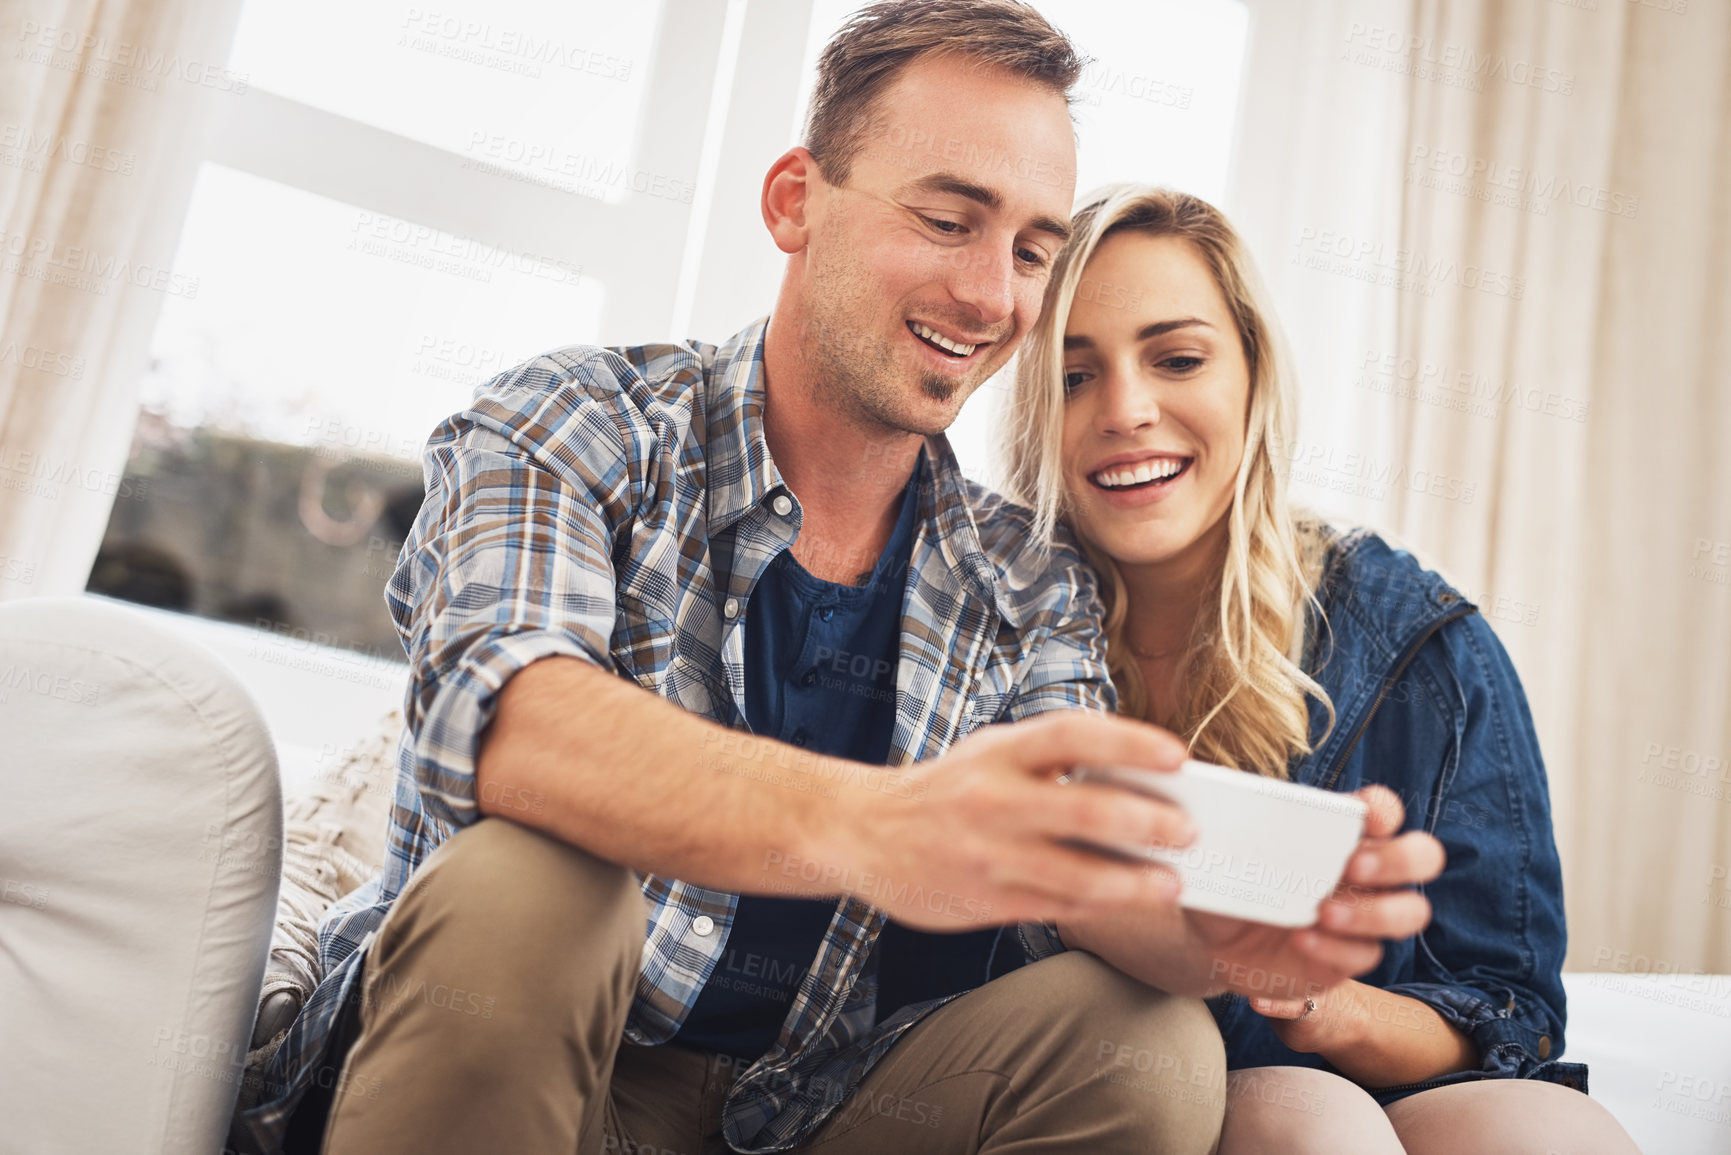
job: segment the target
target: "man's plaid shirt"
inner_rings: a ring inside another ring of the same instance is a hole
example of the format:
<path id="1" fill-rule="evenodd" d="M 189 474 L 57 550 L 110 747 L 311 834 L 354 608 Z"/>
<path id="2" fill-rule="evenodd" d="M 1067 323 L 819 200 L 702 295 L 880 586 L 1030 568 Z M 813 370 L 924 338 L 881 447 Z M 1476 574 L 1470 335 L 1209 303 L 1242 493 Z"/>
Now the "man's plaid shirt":
<path id="1" fill-rule="evenodd" d="M 322 980 L 271 1063 L 250 1126 L 270 1151 L 314 1073 L 366 945 L 418 863 L 448 836 L 477 819 L 474 775 L 477 744 L 506 680 L 532 662 L 556 654 L 590 661 L 721 725 L 744 729 L 743 609 L 766 566 L 796 538 L 800 514 L 765 445 L 763 343 L 767 321 L 759 320 L 719 348 L 705 344 L 567 348 L 540 356 L 481 385 L 472 405 L 436 428 L 423 455 L 427 496 L 385 594 L 411 666 L 396 795 L 383 873 L 334 906 L 320 929 Z M 944 437 L 925 442 L 927 472 L 905 593 L 896 687 L 898 711 L 889 765 L 935 758 L 976 727 L 1062 708 L 1114 709 L 1093 575 L 1066 543 L 1044 558 L 1033 545 L 1029 513 L 964 478 Z M 724 1135 L 741 1152 L 780 1152 L 801 1141 L 844 1101 L 878 1057 L 938 1002 L 909 1007 L 875 1027 L 876 967 L 866 965 L 885 915 L 864 901 L 843 898 L 774 1050 L 741 1072 L 724 1107 Z M 657 1045 L 673 1037 L 723 953 L 738 896 L 648 874 L 641 879 L 650 914 L 627 1039 Z M 1063 949 L 1048 927 L 1022 926 L 1019 944 L 1031 960 Z M 705 915 L 717 929 L 701 936 L 691 929 Z"/>

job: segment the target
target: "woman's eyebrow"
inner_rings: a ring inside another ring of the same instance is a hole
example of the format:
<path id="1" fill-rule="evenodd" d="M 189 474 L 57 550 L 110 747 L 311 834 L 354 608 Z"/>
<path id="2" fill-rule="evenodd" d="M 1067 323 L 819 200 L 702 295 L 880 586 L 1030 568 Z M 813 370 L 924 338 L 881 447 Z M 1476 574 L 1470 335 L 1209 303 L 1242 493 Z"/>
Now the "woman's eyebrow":
<path id="1" fill-rule="evenodd" d="M 1140 341 L 1180 329 L 1199 326 L 1214 329 L 1213 325 L 1205 320 L 1195 317 L 1184 318 L 1152 323 L 1137 331 L 1136 339 Z"/>
<path id="2" fill-rule="evenodd" d="M 1212 324 L 1202 319 L 1194 317 L 1183 318 L 1152 323 L 1141 328 L 1136 334 L 1135 339 L 1141 341 L 1183 328 L 1199 326 L 1214 329 Z M 1095 347 L 1094 339 L 1085 335 L 1065 335 L 1063 345 L 1066 350 L 1075 349 L 1091 349 Z"/>

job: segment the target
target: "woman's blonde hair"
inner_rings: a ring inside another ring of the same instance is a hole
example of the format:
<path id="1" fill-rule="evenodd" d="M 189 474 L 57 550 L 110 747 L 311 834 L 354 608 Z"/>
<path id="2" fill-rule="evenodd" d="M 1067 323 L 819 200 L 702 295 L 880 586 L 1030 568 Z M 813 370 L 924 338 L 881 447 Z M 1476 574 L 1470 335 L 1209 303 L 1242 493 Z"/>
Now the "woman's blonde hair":
<path id="1" fill-rule="evenodd" d="M 1166 189 L 1127 184 L 1110 186 L 1087 196 L 1073 218 L 1074 235 L 1056 263 L 1045 293 L 1043 311 L 1019 356 L 1005 433 L 1009 488 L 1035 512 L 1037 537 L 1048 542 L 1057 524 L 1073 524 L 1060 460 L 1065 402 L 1063 335 L 1085 266 L 1108 237 L 1128 231 L 1187 240 L 1210 269 L 1235 319 L 1250 373 L 1245 448 L 1227 518 L 1227 536 L 1214 613 L 1200 616 L 1180 675 L 1181 691 L 1173 718 L 1151 719 L 1147 687 L 1127 643 L 1128 598 L 1120 568 L 1095 543 L 1082 539 L 1083 550 L 1102 577 L 1109 668 L 1126 714 L 1160 721 L 1186 738 L 1195 758 L 1285 778 L 1289 760 L 1311 750 L 1307 697 L 1317 698 L 1333 724 L 1334 710 L 1323 688 L 1302 669 L 1306 607 L 1313 606 L 1323 551 L 1320 525 L 1295 517 L 1288 503 L 1286 447 L 1293 444 L 1296 397 L 1281 335 L 1248 250 L 1224 216 L 1201 198 Z"/>

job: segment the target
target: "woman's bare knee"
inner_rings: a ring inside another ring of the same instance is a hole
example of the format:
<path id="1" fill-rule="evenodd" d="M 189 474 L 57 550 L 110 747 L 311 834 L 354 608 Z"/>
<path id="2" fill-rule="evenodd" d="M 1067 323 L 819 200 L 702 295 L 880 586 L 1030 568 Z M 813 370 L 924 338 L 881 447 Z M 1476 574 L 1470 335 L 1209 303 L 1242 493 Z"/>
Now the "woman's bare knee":
<path id="1" fill-rule="evenodd" d="M 1402 1148 L 1383 1110 L 1366 1091 L 1340 1076 L 1307 1067 L 1264 1067 L 1233 1071 L 1228 1079 L 1225 1123 L 1218 1155 L 1400 1155 Z"/>
<path id="2" fill-rule="evenodd" d="M 1577 1091 L 1538 1080 L 1496 1079 L 1445 1086 L 1404 1098 L 1387 1107 L 1387 1114 L 1409 1155 L 1545 1155 L 1564 1150 L 1571 1155 L 1640 1155 L 1639 1150 L 1610 1112 L 1601 1104 Z"/>

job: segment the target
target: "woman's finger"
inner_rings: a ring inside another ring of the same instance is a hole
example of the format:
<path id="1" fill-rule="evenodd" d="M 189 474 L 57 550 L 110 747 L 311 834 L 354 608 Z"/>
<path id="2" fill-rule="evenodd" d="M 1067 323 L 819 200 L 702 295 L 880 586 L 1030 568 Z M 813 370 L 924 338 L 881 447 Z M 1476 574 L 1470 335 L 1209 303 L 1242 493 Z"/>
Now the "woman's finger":
<path id="1" fill-rule="evenodd" d="M 1255 1012 L 1270 1019 L 1289 1020 L 1300 1018 L 1305 1014 L 1307 1004 L 1305 999 L 1283 999 L 1252 997 L 1249 1002 Z"/>
<path id="2" fill-rule="evenodd" d="M 1362 844 L 1349 861 L 1343 879 L 1347 884 L 1380 889 L 1406 886 L 1430 881 L 1440 875 L 1446 863 L 1446 855 L 1440 841 L 1430 834 L 1415 831 L 1386 841 L 1375 841 Z"/>
<path id="3" fill-rule="evenodd" d="M 1430 922 L 1431 906 L 1424 896 L 1411 891 L 1355 892 L 1349 889 L 1339 892 L 1320 907 L 1318 927 L 1331 934 L 1367 939 L 1406 939 L 1418 933 Z"/>
<path id="4" fill-rule="evenodd" d="M 1366 802 L 1369 809 L 1366 819 L 1364 834 L 1366 838 L 1385 838 L 1398 833 L 1404 821 L 1404 806 L 1398 796 L 1388 788 L 1379 784 L 1372 784 L 1354 792 L 1355 796 Z"/>

